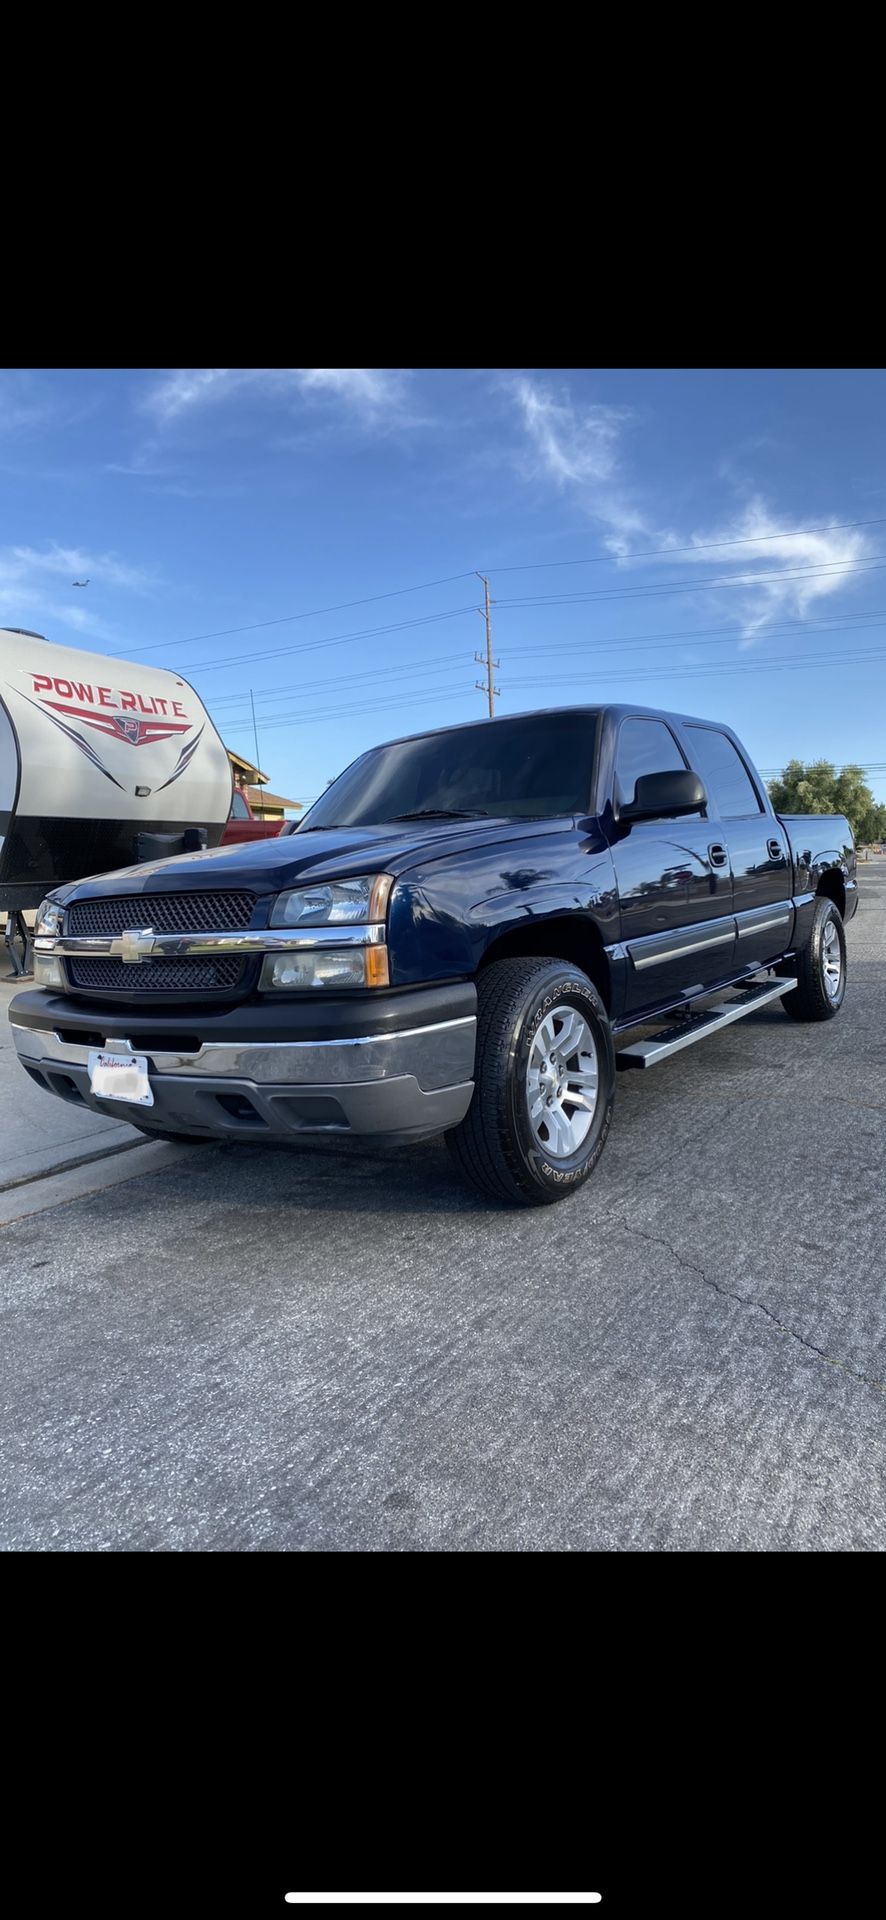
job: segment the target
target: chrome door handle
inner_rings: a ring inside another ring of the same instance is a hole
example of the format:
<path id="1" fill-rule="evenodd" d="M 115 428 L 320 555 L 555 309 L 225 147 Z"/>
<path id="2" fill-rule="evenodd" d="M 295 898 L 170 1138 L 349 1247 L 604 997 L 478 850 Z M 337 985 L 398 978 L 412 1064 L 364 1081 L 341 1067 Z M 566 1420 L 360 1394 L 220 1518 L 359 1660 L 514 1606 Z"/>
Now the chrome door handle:
<path id="1" fill-rule="evenodd" d="M 779 859 L 782 855 L 782 850 L 781 843 L 773 837 L 767 840 L 767 851 L 771 859 Z"/>
<path id="2" fill-rule="evenodd" d="M 721 843 L 713 843 L 708 847 L 709 856 L 712 866 L 722 868 L 728 865 L 728 853 L 726 847 Z"/>

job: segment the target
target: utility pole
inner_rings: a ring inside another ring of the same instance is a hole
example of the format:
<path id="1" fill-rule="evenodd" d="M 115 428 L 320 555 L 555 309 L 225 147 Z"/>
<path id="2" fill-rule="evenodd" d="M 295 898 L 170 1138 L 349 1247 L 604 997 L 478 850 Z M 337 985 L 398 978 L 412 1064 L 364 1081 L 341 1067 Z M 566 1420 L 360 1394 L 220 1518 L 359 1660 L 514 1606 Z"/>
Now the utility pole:
<path id="1" fill-rule="evenodd" d="M 260 767 L 256 719 L 254 697 L 252 688 L 250 691 L 250 696 L 253 724 L 255 752 L 256 756 L 256 771 L 260 773 Z"/>
<path id="2" fill-rule="evenodd" d="M 494 717 L 494 701 L 497 694 L 500 698 L 500 689 L 494 685 L 493 676 L 494 669 L 500 667 L 500 662 L 493 659 L 492 640 L 490 587 L 487 577 L 477 572 L 477 576 L 483 582 L 485 597 L 485 609 L 477 609 L 485 619 L 487 644 L 485 660 L 482 654 L 474 654 L 475 662 L 486 667 L 486 681 L 474 683 L 478 690 L 487 694 L 488 700 L 489 716 Z"/>

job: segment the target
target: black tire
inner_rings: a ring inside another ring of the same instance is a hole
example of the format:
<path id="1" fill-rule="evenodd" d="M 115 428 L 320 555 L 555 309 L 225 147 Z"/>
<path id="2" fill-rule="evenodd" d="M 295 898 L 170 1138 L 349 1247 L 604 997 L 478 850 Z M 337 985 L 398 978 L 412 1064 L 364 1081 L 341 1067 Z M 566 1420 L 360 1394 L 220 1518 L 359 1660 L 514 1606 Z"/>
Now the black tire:
<path id="1" fill-rule="evenodd" d="M 148 1139 L 189 1145 L 206 1144 L 216 1144 L 216 1136 L 211 1135 L 182 1132 L 156 1127 L 142 1126 L 138 1123 L 132 1122 L 136 1129 L 141 1132 Z"/>
<path id="2" fill-rule="evenodd" d="M 797 987 L 782 998 L 782 1005 L 789 1016 L 798 1021 L 820 1021 L 832 1019 L 838 1012 L 845 996 L 847 965 L 845 929 L 841 915 L 832 901 L 823 896 L 816 899 L 809 936 L 804 946 L 798 953 L 796 971 Z M 828 963 L 836 950 L 839 954 L 839 979 L 834 988 L 829 987 Z"/>
<path id="3" fill-rule="evenodd" d="M 559 1200 L 583 1185 L 598 1164 L 609 1132 L 614 1098 L 615 1062 L 611 1030 L 603 1002 L 589 979 L 579 970 L 553 957 L 532 957 L 496 962 L 481 974 L 478 985 L 478 1028 L 474 1096 L 466 1118 L 445 1137 L 461 1173 L 481 1192 L 512 1205 L 545 1205 Z M 563 1007 L 577 1009 L 590 1031 L 597 1057 L 597 1096 L 589 1131 L 575 1153 L 560 1156 L 546 1151 L 530 1120 L 527 1078 L 530 1054 L 538 1030 L 555 1009 Z"/>

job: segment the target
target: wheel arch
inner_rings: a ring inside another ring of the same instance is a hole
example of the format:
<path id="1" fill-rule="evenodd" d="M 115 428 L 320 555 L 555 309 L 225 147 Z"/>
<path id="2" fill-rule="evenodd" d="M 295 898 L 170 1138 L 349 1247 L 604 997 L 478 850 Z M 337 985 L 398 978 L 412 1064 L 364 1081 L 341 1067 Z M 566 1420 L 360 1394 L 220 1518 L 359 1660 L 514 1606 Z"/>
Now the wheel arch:
<path id="1" fill-rule="evenodd" d="M 846 892 L 844 879 L 839 867 L 833 865 L 820 874 L 816 886 L 816 896 L 829 898 L 837 908 L 841 916 L 845 920 Z"/>
<path id="2" fill-rule="evenodd" d="M 496 936 L 485 948 L 480 963 L 481 971 L 498 961 L 518 957 L 548 956 L 566 961 L 585 972 L 596 988 L 608 1013 L 612 1013 L 613 997 L 612 971 L 601 932 L 593 920 L 584 915 L 572 913 L 525 921 Z"/>

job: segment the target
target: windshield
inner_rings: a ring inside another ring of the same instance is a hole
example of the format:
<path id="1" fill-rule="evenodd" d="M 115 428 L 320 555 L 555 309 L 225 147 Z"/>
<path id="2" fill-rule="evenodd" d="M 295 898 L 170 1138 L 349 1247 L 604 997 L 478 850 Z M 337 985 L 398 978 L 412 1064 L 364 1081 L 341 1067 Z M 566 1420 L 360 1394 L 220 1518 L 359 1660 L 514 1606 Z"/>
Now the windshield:
<path id="1" fill-rule="evenodd" d="M 425 816 L 492 816 L 541 817 L 588 812 L 598 718 L 595 712 L 576 710 L 522 716 L 440 731 L 373 749 L 355 762 L 321 796 L 298 831 L 327 826 L 357 826 Z"/>

